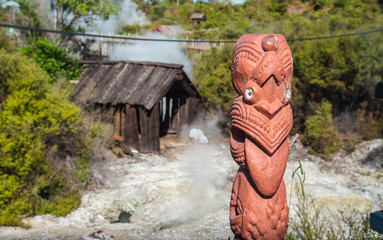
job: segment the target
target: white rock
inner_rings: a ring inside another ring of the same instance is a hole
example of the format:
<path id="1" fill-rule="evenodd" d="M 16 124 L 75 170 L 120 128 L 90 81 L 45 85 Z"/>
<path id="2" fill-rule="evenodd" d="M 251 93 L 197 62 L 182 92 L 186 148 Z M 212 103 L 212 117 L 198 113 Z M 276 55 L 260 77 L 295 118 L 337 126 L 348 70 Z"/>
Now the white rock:
<path id="1" fill-rule="evenodd" d="M 207 138 L 204 134 L 202 130 L 196 128 L 192 128 L 189 132 L 189 137 L 194 140 L 200 143 L 204 143 L 204 144 L 208 143 L 208 139 Z"/>

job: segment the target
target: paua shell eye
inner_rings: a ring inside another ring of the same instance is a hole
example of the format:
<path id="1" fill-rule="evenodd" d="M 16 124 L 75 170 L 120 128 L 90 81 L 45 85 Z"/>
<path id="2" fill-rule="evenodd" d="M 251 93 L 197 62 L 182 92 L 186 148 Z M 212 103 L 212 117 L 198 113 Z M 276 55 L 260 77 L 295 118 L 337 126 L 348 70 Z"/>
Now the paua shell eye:
<path id="1" fill-rule="evenodd" d="M 258 84 L 252 81 L 248 81 L 246 85 L 244 96 L 245 99 L 248 104 L 254 104 L 259 100 L 261 96 L 261 92 L 262 92 Z"/>
<path id="2" fill-rule="evenodd" d="M 245 91 L 246 99 L 250 99 L 249 100 L 253 98 L 254 94 L 252 88 L 247 88 Z"/>

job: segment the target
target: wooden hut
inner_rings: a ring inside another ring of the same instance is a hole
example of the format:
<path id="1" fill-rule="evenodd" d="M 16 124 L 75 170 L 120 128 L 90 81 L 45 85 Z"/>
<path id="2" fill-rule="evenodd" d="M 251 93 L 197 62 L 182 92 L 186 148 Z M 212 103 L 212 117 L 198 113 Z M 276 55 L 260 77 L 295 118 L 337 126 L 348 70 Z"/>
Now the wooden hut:
<path id="1" fill-rule="evenodd" d="M 105 61 L 101 62 L 89 61 L 83 61 L 84 69 L 75 90 L 75 97 L 77 102 L 84 103 L 88 103 L 115 108 L 115 139 L 138 149 L 142 152 L 160 152 L 160 136 L 171 132 L 176 133 L 180 132 L 182 126 L 191 122 L 196 113 L 196 108 L 199 103 L 200 95 L 195 87 L 183 70 L 183 65 L 148 62 L 118 61 Z"/>

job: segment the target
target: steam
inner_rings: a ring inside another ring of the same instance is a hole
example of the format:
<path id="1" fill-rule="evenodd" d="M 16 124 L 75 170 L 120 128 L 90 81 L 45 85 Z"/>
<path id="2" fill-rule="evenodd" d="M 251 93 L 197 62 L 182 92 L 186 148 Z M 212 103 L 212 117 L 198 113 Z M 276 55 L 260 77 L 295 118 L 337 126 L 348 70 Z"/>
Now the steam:
<path id="1" fill-rule="evenodd" d="M 122 44 L 115 46 L 112 53 L 110 57 L 111 60 L 122 60 L 143 61 L 147 61 L 167 63 L 180 64 L 184 65 L 184 70 L 188 75 L 191 80 L 192 78 L 192 67 L 190 61 L 185 54 L 181 43 L 173 42 L 163 42 L 141 41 L 136 41 L 138 42 Z M 149 37 L 157 39 L 166 39 L 166 37 L 159 33 L 154 33 Z M 146 38 L 148 36 L 143 36 Z"/>
<path id="2" fill-rule="evenodd" d="M 191 63 L 185 54 L 184 48 L 181 43 L 173 42 L 147 42 L 143 41 L 125 42 L 119 42 L 107 38 L 107 35 L 116 35 L 124 26 L 128 25 L 137 24 L 141 26 L 150 22 L 149 21 L 143 12 L 139 10 L 137 4 L 131 0 L 124 0 L 118 7 L 118 15 L 111 15 L 108 20 L 104 20 L 101 16 L 92 15 L 93 21 L 92 25 L 88 25 L 85 20 L 81 21 L 78 25 L 84 27 L 88 33 L 106 34 L 105 40 L 112 42 L 107 44 L 108 48 L 112 48 L 109 58 L 111 60 L 120 60 L 143 61 L 160 62 L 165 63 L 180 64 L 184 65 L 184 70 L 191 80 L 192 78 L 192 70 Z M 149 34 L 142 35 L 141 37 L 146 38 L 150 37 L 160 39 L 165 39 L 167 38 L 159 33 Z M 96 39 L 96 44 L 90 48 L 98 51 L 101 39 Z M 53 23 L 54 21 L 54 12 L 52 9 L 50 18 Z M 85 42 L 85 37 L 75 37 L 78 39 Z M 68 23 L 73 16 L 69 14 L 68 19 Z M 41 1 L 46 1 L 48 0 L 38 0 Z M 47 6 L 48 2 L 45 3 Z"/>
<path id="3" fill-rule="evenodd" d="M 201 218 L 221 208 L 227 207 L 228 199 L 226 192 L 230 192 L 227 186 L 231 186 L 229 178 L 231 168 L 225 168 L 225 158 L 216 157 L 222 153 L 217 152 L 216 146 L 202 145 L 195 144 L 185 150 L 179 160 L 178 165 L 179 170 L 186 173 L 185 176 L 189 184 L 179 184 L 180 190 L 187 187 L 188 191 L 183 193 L 186 194 L 178 204 L 177 211 L 173 212 L 173 219 L 182 218 L 185 220 L 193 220 Z"/>
<path id="4" fill-rule="evenodd" d="M 237 166 L 231 159 L 227 143 L 224 143 L 221 138 L 216 136 L 221 136 L 221 131 L 218 126 L 219 121 L 222 121 L 223 116 L 215 116 L 214 118 L 194 124 L 191 128 L 197 128 L 203 130 L 205 134 L 209 137 L 209 144 L 202 144 L 190 142 L 184 150 L 178 154 L 177 159 L 176 170 L 184 180 L 178 182 L 177 191 L 179 193 L 171 203 L 171 207 L 165 204 L 166 214 L 162 213 L 164 217 L 163 228 L 168 228 L 189 223 L 194 220 L 200 219 L 210 214 L 224 209 L 228 210 L 229 198 L 227 194 L 230 190 Z M 187 131 L 185 128 L 183 136 L 187 137 Z"/>
<path id="5" fill-rule="evenodd" d="M 130 0 L 124 0 L 118 7 L 118 15 L 111 15 L 108 20 L 104 21 L 101 17 L 96 17 L 94 22 L 88 30 L 95 32 L 100 32 L 106 34 L 117 34 L 119 29 L 126 25 L 137 24 L 141 26 L 145 24 L 149 23 L 149 21 L 146 17 L 144 13 L 138 9 L 138 7 L 136 3 Z"/>
<path id="6" fill-rule="evenodd" d="M 165 63 L 180 64 L 184 65 L 184 71 L 186 72 L 190 79 L 192 79 L 192 69 L 190 60 L 186 56 L 181 43 L 173 42 L 162 42 L 140 41 L 114 45 L 111 55 L 109 57 L 110 60 L 120 60 L 143 61 L 160 62 Z M 141 26 L 149 22 L 144 13 L 137 8 L 137 4 L 130 0 L 124 0 L 120 6 L 118 15 L 112 15 L 106 22 L 99 19 L 93 25 L 93 31 L 101 31 L 105 34 L 117 34 L 119 29 L 126 25 L 137 24 Z M 166 39 L 166 37 L 159 33 L 146 33 L 139 37 L 147 38 Z"/>

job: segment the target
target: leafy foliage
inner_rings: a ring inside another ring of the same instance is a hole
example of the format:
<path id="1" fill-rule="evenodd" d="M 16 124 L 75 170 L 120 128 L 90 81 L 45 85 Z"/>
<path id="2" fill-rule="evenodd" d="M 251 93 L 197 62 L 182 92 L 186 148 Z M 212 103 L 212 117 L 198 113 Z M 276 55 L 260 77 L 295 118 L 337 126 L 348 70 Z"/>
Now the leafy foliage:
<path id="1" fill-rule="evenodd" d="M 82 122 L 79 116 L 79 109 L 68 101 L 69 92 L 57 85 L 52 87 L 48 82 L 48 75 L 34 63 L 32 63 L 21 53 L 0 48 L 0 75 L 2 91 L 8 93 L 1 103 L 0 120 L 0 225 L 23 225 L 20 218 L 22 215 L 31 216 L 37 214 L 48 213 L 63 216 L 79 205 L 80 201 L 78 189 L 84 186 L 89 179 L 84 177 L 89 176 L 88 170 L 89 147 L 82 129 Z M 69 161 L 73 169 L 64 168 L 65 161 Z M 76 176 L 76 171 L 82 171 L 83 180 Z"/>
<path id="2" fill-rule="evenodd" d="M 16 0 L 16 1 L 20 6 L 20 10 L 23 14 L 25 16 L 28 18 L 28 25 L 31 26 L 36 27 L 40 27 L 41 23 L 41 21 L 36 11 L 37 8 L 39 4 L 34 1 L 30 0 Z"/>
<path id="3" fill-rule="evenodd" d="M 151 30 L 152 30 L 155 25 L 151 24 L 139 25 L 141 24 L 135 24 L 131 25 L 127 25 L 123 27 L 120 29 L 119 34 L 144 34 L 142 33 L 147 32 Z"/>
<path id="4" fill-rule="evenodd" d="M 213 111 L 226 113 L 230 111 L 231 104 L 237 95 L 232 85 L 230 75 L 231 77 L 231 64 L 232 46 L 226 46 L 221 50 L 214 48 L 211 51 L 202 53 L 201 55 L 196 57 L 197 65 L 193 74 L 201 96 L 205 99 L 206 107 L 210 107 Z"/>
<path id="5" fill-rule="evenodd" d="M 380 28 L 383 23 L 382 4 L 376 0 L 367 1 L 359 0 L 348 1 L 330 0 L 309 1 L 305 0 L 297 1 L 273 0 L 266 1 L 250 0 L 241 5 L 219 2 L 199 2 L 185 1 L 178 5 L 174 1 L 164 0 L 165 1 L 138 2 L 138 4 L 154 22 L 162 24 L 179 24 L 189 31 L 185 36 L 192 38 L 218 40 L 233 40 L 246 33 L 283 33 L 287 39 L 292 39 L 343 34 L 367 31 Z M 306 130 L 305 120 L 315 114 L 316 107 L 324 100 L 332 104 L 331 114 L 336 118 L 345 113 L 350 114 L 356 122 L 359 110 L 365 111 L 364 117 L 371 116 L 375 120 L 382 117 L 382 101 L 375 99 L 373 94 L 375 85 L 383 76 L 383 45 L 378 43 L 383 42 L 383 35 L 379 33 L 374 34 L 319 40 L 289 42 L 294 58 L 294 74 L 291 105 L 294 113 L 294 124 L 293 131 L 302 133 Z M 232 45 L 227 44 L 210 52 L 206 52 L 195 55 L 194 68 L 194 78 L 200 92 L 207 102 L 206 106 L 214 111 L 220 109 L 228 116 L 232 98 L 236 96 L 230 84 L 230 75 L 229 66 L 231 62 L 231 53 Z M 207 22 L 201 22 L 201 30 L 197 32 L 195 23 L 190 21 L 188 17 L 197 12 L 205 13 Z M 364 131 L 360 124 L 354 131 Z M 372 135 L 366 138 L 382 136 L 381 130 L 378 135 Z"/>
<path id="6" fill-rule="evenodd" d="M 78 59 L 73 59 L 72 55 L 69 53 L 67 49 L 58 46 L 57 47 L 55 43 L 44 38 L 40 38 L 40 39 L 29 45 L 21 48 L 22 52 L 34 60 L 50 75 L 49 80 L 50 84 L 51 83 L 55 82 L 58 77 L 64 77 L 68 79 L 77 79 L 79 76 L 82 70 L 78 63 Z"/>
<path id="7" fill-rule="evenodd" d="M 331 108 L 332 108 L 331 104 L 327 101 L 323 101 L 316 111 L 315 115 L 307 119 L 305 123 L 305 131 L 303 141 L 303 143 L 310 146 L 310 148 L 314 153 L 323 154 L 328 157 L 332 153 L 337 150 L 341 147 L 341 143 L 337 141 L 335 129 L 332 120 Z"/>
<path id="8" fill-rule="evenodd" d="M 362 109 L 358 110 L 356 121 L 356 128 L 359 134 L 359 137 L 363 139 L 363 140 L 367 140 L 381 137 L 383 134 L 383 119 L 381 118 L 374 117 L 374 114 L 371 112 L 367 112 L 364 108 L 360 108 Z M 364 106 L 368 105 L 365 102 Z"/>
<path id="9" fill-rule="evenodd" d="M 101 18 L 108 19 L 109 15 L 117 11 L 116 7 L 111 0 L 75 0 L 77 1 L 69 0 L 56 0 L 56 4 L 55 7 L 57 11 L 57 29 L 68 31 L 84 31 L 83 27 L 79 26 L 79 23 L 88 24 L 94 20 L 96 16 L 100 16 Z"/>

